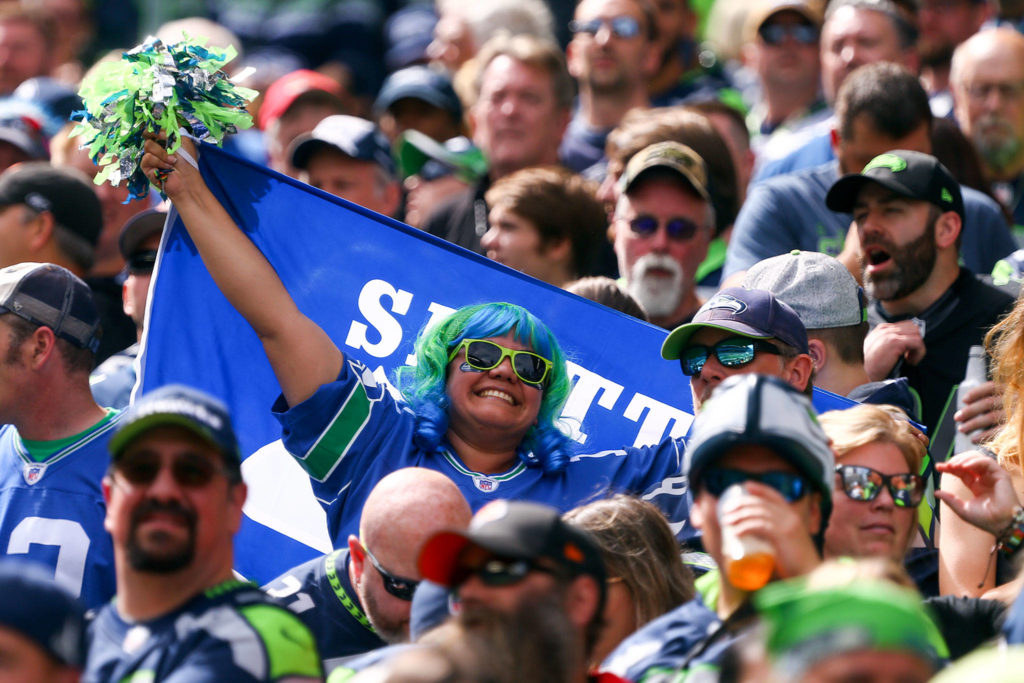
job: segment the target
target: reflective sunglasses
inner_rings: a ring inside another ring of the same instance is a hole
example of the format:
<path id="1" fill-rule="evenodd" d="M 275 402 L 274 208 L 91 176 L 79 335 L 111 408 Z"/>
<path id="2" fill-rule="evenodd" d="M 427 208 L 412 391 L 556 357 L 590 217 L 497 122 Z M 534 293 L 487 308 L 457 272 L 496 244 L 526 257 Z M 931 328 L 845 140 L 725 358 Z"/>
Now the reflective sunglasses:
<path id="1" fill-rule="evenodd" d="M 918 507 L 924 496 L 925 484 L 922 476 L 912 473 L 885 475 L 869 467 L 852 465 L 837 465 L 835 469 L 845 494 L 853 500 L 864 502 L 874 500 L 885 486 L 897 507 L 909 508 Z"/>
<path id="2" fill-rule="evenodd" d="M 471 574 L 477 576 L 483 584 L 489 587 L 501 587 L 515 584 L 525 579 L 531 571 L 539 571 L 551 574 L 556 574 L 553 569 L 535 563 L 529 560 L 517 559 L 508 559 L 496 557 L 490 557 L 474 567 L 467 568 L 465 575 L 458 583 L 464 582 Z"/>
<path id="3" fill-rule="evenodd" d="M 675 217 L 664 222 L 668 237 L 675 241 L 686 241 L 692 239 L 699 229 L 695 222 L 687 218 Z M 629 221 L 630 228 L 635 235 L 645 238 L 653 236 L 657 231 L 662 222 L 653 216 L 649 215 L 642 215 L 634 218 Z"/>
<path id="4" fill-rule="evenodd" d="M 636 18 L 628 16 L 619 16 L 608 19 L 602 18 L 596 18 L 589 20 L 574 20 L 569 23 L 569 28 L 572 33 L 583 33 L 594 36 L 598 33 L 603 25 L 607 24 L 614 36 L 627 39 L 637 37 L 640 33 L 640 25 Z"/>
<path id="5" fill-rule="evenodd" d="M 547 378 L 552 365 L 551 361 L 536 353 L 529 351 L 510 349 L 488 340 L 464 339 L 450 352 L 448 359 L 450 363 L 464 347 L 466 351 L 466 363 L 472 368 L 479 371 L 488 371 L 500 365 L 506 357 L 510 357 L 512 367 L 517 377 L 526 384 L 541 388 Z"/>
<path id="6" fill-rule="evenodd" d="M 185 488 L 203 488 L 219 473 L 224 472 L 223 468 L 208 458 L 197 455 L 192 456 L 186 455 L 174 459 L 170 465 L 171 473 L 178 486 Z M 124 480 L 135 486 L 148 486 L 155 481 L 164 465 L 157 454 L 142 454 L 124 458 L 115 462 L 114 469 Z"/>
<path id="7" fill-rule="evenodd" d="M 144 275 L 151 274 L 154 270 L 157 254 L 157 250 L 148 250 L 137 252 L 129 256 L 126 262 L 129 274 L 140 275 Z"/>
<path id="8" fill-rule="evenodd" d="M 703 368 L 710 354 L 713 353 L 721 365 L 728 368 L 740 367 L 753 361 L 757 352 L 763 352 L 781 356 L 781 351 L 775 346 L 765 341 L 743 337 L 732 337 L 720 341 L 710 347 L 705 345 L 693 345 L 684 349 L 680 358 L 680 364 L 684 375 L 691 376 L 697 375 Z"/>
<path id="9" fill-rule="evenodd" d="M 759 28 L 758 33 L 766 44 L 772 46 L 779 46 L 784 42 L 787 36 L 791 38 L 800 45 L 809 46 L 817 43 L 819 38 L 819 30 L 813 26 L 802 24 L 791 25 L 773 24 L 765 24 Z"/>
<path id="10" fill-rule="evenodd" d="M 809 492 L 809 485 L 806 479 L 801 475 L 796 473 L 777 471 L 772 471 L 757 473 L 725 468 L 709 468 L 703 474 L 701 486 L 710 493 L 718 498 L 724 491 L 734 484 L 741 484 L 751 480 L 759 482 L 771 487 L 780 493 L 786 501 L 791 503 L 797 501 Z"/>
<path id="11" fill-rule="evenodd" d="M 374 567 L 381 576 L 385 590 L 391 595 L 403 601 L 411 601 L 418 585 L 420 581 L 396 576 L 386 571 L 368 548 L 363 543 L 362 547 L 366 555 Z"/>

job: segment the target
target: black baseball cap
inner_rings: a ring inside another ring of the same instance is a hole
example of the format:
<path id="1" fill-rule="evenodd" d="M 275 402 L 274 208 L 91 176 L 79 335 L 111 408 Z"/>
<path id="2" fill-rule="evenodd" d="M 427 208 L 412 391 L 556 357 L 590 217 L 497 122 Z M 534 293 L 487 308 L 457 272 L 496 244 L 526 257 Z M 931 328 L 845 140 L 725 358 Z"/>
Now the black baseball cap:
<path id="1" fill-rule="evenodd" d="M 114 460 L 118 459 L 131 442 L 151 429 L 164 426 L 177 426 L 188 430 L 210 443 L 221 451 L 227 464 L 236 470 L 240 468 L 241 458 L 237 437 L 233 429 L 228 409 L 221 401 L 200 390 L 180 384 L 166 385 L 146 394 L 130 407 L 121 419 L 119 425 L 108 446 Z"/>
<path id="2" fill-rule="evenodd" d="M 373 107 L 374 112 L 378 117 L 400 100 L 409 98 L 420 100 L 449 113 L 456 122 L 462 121 L 462 105 L 454 90 L 451 80 L 448 76 L 423 65 L 414 65 L 394 72 L 384 81 Z"/>
<path id="3" fill-rule="evenodd" d="M 458 587 L 468 576 L 471 569 L 464 564 L 467 549 L 478 548 L 496 556 L 512 560 L 531 560 L 544 559 L 572 576 L 591 575 L 603 589 L 605 582 L 605 569 L 599 548 L 586 531 L 562 519 L 559 511 L 553 507 L 531 502 L 499 500 L 486 505 L 475 514 L 467 530 L 439 532 L 427 540 L 419 556 L 419 567 L 423 578 L 451 588 Z"/>
<path id="4" fill-rule="evenodd" d="M 661 351 L 662 357 L 668 360 L 679 359 L 692 336 L 704 327 L 731 331 L 741 336 L 757 339 L 777 339 L 805 354 L 809 352 L 806 330 L 797 313 L 788 305 L 766 290 L 733 287 L 721 290 L 709 299 L 697 312 L 691 322 L 675 328 L 664 341 Z"/>
<path id="5" fill-rule="evenodd" d="M 89 287 L 85 282 L 63 267 L 53 264 L 25 262 L 0 269 L 0 312 L 14 314 L 37 326 L 50 328 L 56 336 L 67 341 L 80 348 L 96 351 L 100 340 L 100 319 Z"/>
<path id="6" fill-rule="evenodd" d="M 856 200 L 865 184 L 874 182 L 901 196 L 931 203 L 944 212 L 955 211 L 963 221 L 965 213 L 960 185 L 949 171 L 933 156 L 915 151 L 903 150 L 894 150 L 880 155 L 871 160 L 860 173 L 848 174 L 836 181 L 829 190 L 826 197 L 826 204 L 830 210 L 846 213 L 852 212 Z"/>
<path id="7" fill-rule="evenodd" d="M 0 206 L 23 204 L 38 212 L 51 212 L 56 222 L 87 241 L 92 247 L 97 244 L 102 228 L 102 209 L 98 198 L 89 180 L 81 173 L 73 169 L 53 166 L 47 162 L 25 162 L 10 167 L 0 175 Z"/>
<path id="8" fill-rule="evenodd" d="M 128 219 L 122 228 L 119 237 L 119 250 L 123 258 L 127 260 L 140 249 L 140 245 L 153 235 L 158 235 L 162 233 L 167 217 L 167 213 L 158 209 L 147 209 Z"/>

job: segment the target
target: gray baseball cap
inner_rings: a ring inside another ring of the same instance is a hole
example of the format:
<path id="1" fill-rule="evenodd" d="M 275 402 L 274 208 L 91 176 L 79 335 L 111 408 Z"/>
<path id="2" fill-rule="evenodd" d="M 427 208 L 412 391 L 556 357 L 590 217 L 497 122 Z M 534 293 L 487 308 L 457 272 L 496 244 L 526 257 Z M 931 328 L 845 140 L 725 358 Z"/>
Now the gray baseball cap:
<path id="1" fill-rule="evenodd" d="M 729 377 L 717 387 L 695 418 L 685 456 L 683 471 L 687 476 L 691 490 L 699 491 L 705 469 L 737 446 L 753 444 L 766 446 L 793 466 L 821 494 L 824 519 L 830 514 L 835 462 L 828 440 L 807 397 L 777 377 L 754 374 L 743 374 Z"/>
<path id="2" fill-rule="evenodd" d="M 766 290 L 795 310 L 807 330 L 825 329 L 857 325 L 867 320 L 866 300 L 863 291 L 846 267 L 835 258 L 819 252 L 805 252 L 794 250 L 789 253 L 765 259 L 752 266 L 746 273 L 742 285 L 749 289 Z"/>

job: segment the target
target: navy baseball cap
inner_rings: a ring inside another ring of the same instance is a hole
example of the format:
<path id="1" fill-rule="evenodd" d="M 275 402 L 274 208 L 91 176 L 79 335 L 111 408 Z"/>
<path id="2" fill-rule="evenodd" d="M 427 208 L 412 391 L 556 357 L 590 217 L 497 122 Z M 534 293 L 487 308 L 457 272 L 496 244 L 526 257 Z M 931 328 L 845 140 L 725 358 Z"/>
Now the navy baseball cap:
<path id="1" fill-rule="evenodd" d="M 68 270 L 55 264 L 25 262 L 0 269 L 0 312 L 11 313 L 39 327 L 48 327 L 56 336 L 69 342 L 78 347 L 96 352 L 101 337 L 100 320 L 89 286 Z"/>
<path id="2" fill-rule="evenodd" d="M 0 206 L 23 204 L 40 213 L 50 212 L 57 223 L 84 239 L 93 247 L 97 244 L 103 225 L 101 205 L 90 180 L 77 170 L 64 167 L 55 167 L 46 161 L 23 162 L 10 167 L 0 175 Z"/>
<path id="3" fill-rule="evenodd" d="M 933 156 L 915 151 L 903 150 L 894 150 L 875 157 L 858 173 L 845 175 L 834 183 L 826 195 L 826 205 L 833 211 L 850 213 L 863 187 L 869 183 L 876 183 L 901 196 L 931 203 L 944 212 L 955 211 L 963 221 L 965 215 L 964 206 L 960 185 L 948 170 Z"/>
<path id="4" fill-rule="evenodd" d="M 599 549 L 588 532 L 562 519 L 559 511 L 553 507 L 531 502 L 499 500 L 486 505 L 475 514 L 465 531 L 442 531 L 428 539 L 420 554 L 418 562 L 422 577 L 443 586 L 454 588 L 461 584 L 473 570 L 466 563 L 469 549 L 476 548 L 488 554 L 513 560 L 535 560 L 543 558 L 572 576 L 587 574 L 595 578 L 603 590 L 605 583 L 605 568 Z"/>
<path id="5" fill-rule="evenodd" d="M 117 430 L 109 442 L 109 450 L 115 460 L 121 455 L 129 443 L 151 429 L 164 426 L 175 426 L 187 429 L 216 447 L 224 454 L 227 464 L 235 468 L 240 467 L 241 457 L 238 443 L 227 408 L 221 401 L 201 391 L 178 383 L 161 387 L 145 395 L 129 407 L 121 419 Z"/>
<path id="6" fill-rule="evenodd" d="M 662 357 L 668 360 L 675 360 L 680 358 L 691 337 L 702 328 L 712 328 L 730 331 L 742 336 L 757 339 L 777 339 L 805 354 L 809 352 L 806 330 L 797 313 L 789 306 L 765 290 L 732 287 L 719 291 L 701 307 L 690 322 L 674 329 L 664 341 L 661 351 Z"/>
<path id="7" fill-rule="evenodd" d="M 753 444 L 766 446 L 799 471 L 822 496 L 825 519 L 830 511 L 834 472 L 834 454 L 808 397 L 777 377 L 749 373 L 729 377 L 717 387 L 694 419 L 684 459 L 683 471 L 692 490 L 699 491 L 706 468 L 737 446 Z"/>
<path id="8" fill-rule="evenodd" d="M 142 243 L 151 236 L 161 234 L 167 218 L 167 212 L 156 209 L 146 209 L 127 220 L 121 230 L 119 237 L 119 250 L 122 256 L 126 260 L 138 251 Z"/>
<path id="9" fill-rule="evenodd" d="M 330 147 L 356 160 L 376 163 L 392 177 L 395 173 L 395 165 L 391 155 L 390 143 L 374 123 L 362 118 L 346 115 L 331 115 L 320 121 L 311 133 L 302 134 L 293 141 L 290 155 L 293 167 L 305 169 L 314 153 L 326 147 Z"/>
<path id="10" fill-rule="evenodd" d="M 394 72 L 385 80 L 373 107 L 375 115 L 379 116 L 400 100 L 409 98 L 423 101 L 450 114 L 455 121 L 462 121 L 462 105 L 454 90 L 452 83 L 449 77 L 427 66 L 415 65 Z"/>
<path id="11" fill-rule="evenodd" d="M 0 141 L 9 143 L 25 154 L 30 160 L 45 160 L 49 158 L 43 126 L 42 117 L 36 118 L 25 113 L 7 112 L 0 115 Z"/>
<path id="12" fill-rule="evenodd" d="M 0 627 L 14 631 L 36 644 L 49 656 L 64 665 L 78 669 L 84 667 L 86 622 L 84 606 L 67 590 L 56 583 L 50 571 L 37 563 L 9 558 L 0 559 L 0 593 L 8 597 L 0 601 Z"/>

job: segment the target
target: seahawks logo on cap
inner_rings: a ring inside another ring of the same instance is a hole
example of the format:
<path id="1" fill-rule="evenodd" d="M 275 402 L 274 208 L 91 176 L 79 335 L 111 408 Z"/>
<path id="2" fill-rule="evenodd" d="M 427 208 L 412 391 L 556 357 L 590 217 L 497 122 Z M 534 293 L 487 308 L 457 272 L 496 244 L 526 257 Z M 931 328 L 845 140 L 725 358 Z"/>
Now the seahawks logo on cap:
<path id="1" fill-rule="evenodd" d="M 941 190 L 940 196 L 942 201 L 948 203 L 953 204 L 953 197 L 949 189 L 944 186 Z"/>
<path id="2" fill-rule="evenodd" d="M 742 313 L 747 307 L 746 303 L 728 294 L 717 294 L 710 298 L 701 309 L 700 312 L 708 311 L 716 309 L 725 309 L 730 311 L 734 314 Z"/>
<path id="3" fill-rule="evenodd" d="M 873 168 L 884 168 L 889 169 L 892 173 L 897 173 L 907 168 L 907 163 L 905 159 L 896 155 L 889 153 L 884 153 L 871 160 L 861 171 L 862 174 Z"/>

